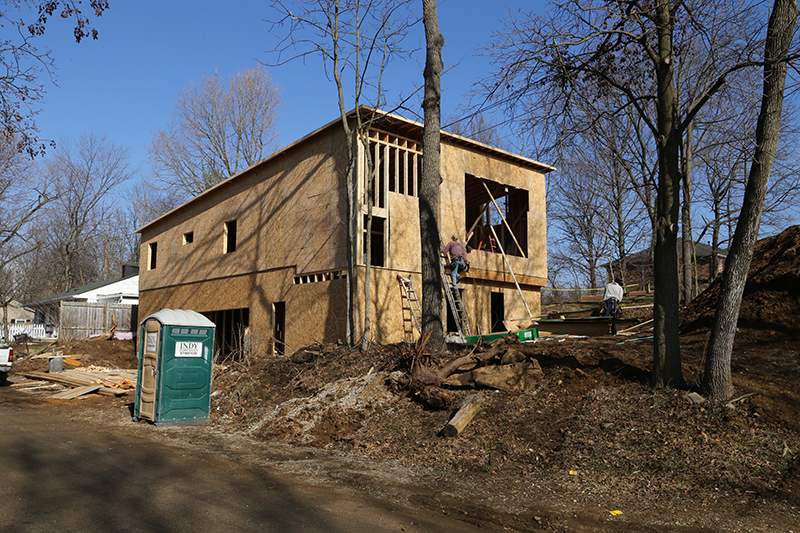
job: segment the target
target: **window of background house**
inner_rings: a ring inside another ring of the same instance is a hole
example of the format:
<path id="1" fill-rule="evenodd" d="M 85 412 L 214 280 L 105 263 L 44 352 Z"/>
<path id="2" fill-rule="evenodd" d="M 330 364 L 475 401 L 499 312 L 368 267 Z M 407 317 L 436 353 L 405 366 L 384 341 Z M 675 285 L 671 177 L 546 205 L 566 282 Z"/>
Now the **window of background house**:
<path id="1" fill-rule="evenodd" d="M 235 220 L 225 222 L 224 227 L 224 253 L 230 253 L 235 251 L 237 246 L 237 221 Z"/>
<path id="2" fill-rule="evenodd" d="M 193 243 L 193 232 L 187 232 L 183 234 L 183 243 L 184 245 Z"/>
<path id="3" fill-rule="evenodd" d="M 152 242 L 154 243 L 149 243 L 148 248 L 148 270 L 152 270 L 156 268 L 157 262 L 157 242 Z"/>

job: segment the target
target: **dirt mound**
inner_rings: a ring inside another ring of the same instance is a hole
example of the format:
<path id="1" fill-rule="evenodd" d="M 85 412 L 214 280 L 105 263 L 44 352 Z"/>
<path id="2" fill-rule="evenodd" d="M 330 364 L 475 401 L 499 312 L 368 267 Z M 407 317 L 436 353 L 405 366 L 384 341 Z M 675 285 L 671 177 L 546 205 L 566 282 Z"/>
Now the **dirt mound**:
<path id="1" fill-rule="evenodd" d="M 778 235 L 763 239 L 757 243 L 744 291 L 740 311 L 738 325 L 742 327 L 783 332 L 793 335 L 800 334 L 800 246 L 800 225 L 788 228 Z M 687 332 L 710 327 L 719 296 L 721 279 L 717 279 L 710 287 L 686 306 L 681 313 L 681 331 Z"/>
<path id="2" fill-rule="evenodd" d="M 11 372 L 27 370 L 32 371 L 47 370 L 49 363 L 48 355 L 54 351 L 81 363 L 84 367 L 92 365 L 118 369 L 137 369 L 138 363 L 135 340 L 109 339 L 102 337 L 97 338 L 47 344 L 32 344 L 26 347 L 20 346 L 14 347 L 17 360 Z"/>

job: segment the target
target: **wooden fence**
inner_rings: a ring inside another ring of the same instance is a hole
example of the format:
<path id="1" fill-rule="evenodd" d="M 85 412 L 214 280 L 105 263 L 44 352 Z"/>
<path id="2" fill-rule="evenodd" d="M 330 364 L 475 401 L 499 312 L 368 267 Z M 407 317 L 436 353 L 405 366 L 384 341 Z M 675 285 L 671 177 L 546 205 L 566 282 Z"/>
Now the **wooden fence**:
<path id="1" fill-rule="evenodd" d="M 138 326 L 138 306 L 134 306 L 122 304 L 94 303 L 67 301 L 61 301 L 59 316 L 59 338 L 63 340 L 70 340 L 86 338 L 95 335 L 106 333 L 116 324 L 115 332 L 127 332 L 136 331 Z"/>

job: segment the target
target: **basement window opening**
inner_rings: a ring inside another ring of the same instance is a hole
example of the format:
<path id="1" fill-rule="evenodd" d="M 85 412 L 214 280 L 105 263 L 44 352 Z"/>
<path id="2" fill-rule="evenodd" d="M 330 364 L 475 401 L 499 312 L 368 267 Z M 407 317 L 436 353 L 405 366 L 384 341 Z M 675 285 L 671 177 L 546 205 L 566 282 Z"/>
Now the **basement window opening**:
<path id="1" fill-rule="evenodd" d="M 249 327 L 249 308 L 234 309 L 205 312 L 203 314 L 216 325 L 214 341 L 215 347 L 215 356 L 217 363 L 232 360 L 241 360 L 252 348 Z"/>
<path id="2" fill-rule="evenodd" d="M 337 280 L 346 278 L 346 270 L 335 270 L 333 271 L 321 272 L 309 274 L 297 275 L 293 277 L 293 285 L 301 285 L 310 283 L 314 283 Z"/>
<path id="3" fill-rule="evenodd" d="M 527 190 L 470 175 L 465 175 L 465 221 L 468 232 L 467 244 L 474 249 L 501 254 L 501 248 L 507 255 L 528 257 L 528 226 L 529 194 Z"/>

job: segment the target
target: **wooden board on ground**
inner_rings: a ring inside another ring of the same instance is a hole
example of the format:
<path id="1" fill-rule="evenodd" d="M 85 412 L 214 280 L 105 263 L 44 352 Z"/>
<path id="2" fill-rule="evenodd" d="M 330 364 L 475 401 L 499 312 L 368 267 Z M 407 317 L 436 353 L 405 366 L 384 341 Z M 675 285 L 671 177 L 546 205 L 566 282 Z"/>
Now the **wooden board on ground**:
<path id="1" fill-rule="evenodd" d="M 99 390 L 103 385 L 88 385 L 86 386 L 79 387 L 60 392 L 50 397 L 52 399 L 61 399 L 70 400 L 86 394 L 89 394 Z"/>
<path id="2" fill-rule="evenodd" d="M 467 396 L 464 400 L 459 410 L 440 432 L 440 435 L 447 437 L 457 437 L 466 427 L 471 421 L 480 409 L 486 398 L 478 393 L 474 393 Z"/>
<path id="3" fill-rule="evenodd" d="M 73 370 L 66 370 L 60 373 L 50 373 L 29 371 L 20 373 L 22 376 L 33 379 L 50 381 L 73 387 L 80 387 L 90 385 L 101 385 L 97 392 L 100 394 L 108 396 L 119 396 L 127 393 L 127 390 L 114 387 L 103 386 L 101 379 L 90 377 L 85 375 L 86 373 Z"/>
<path id="4" fill-rule="evenodd" d="M 610 326 L 613 324 L 623 324 L 632 325 L 640 322 L 640 319 L 630 319 L 618 318 L 614 319 L 606 317 L 589 317 L 585 318 L 565 319 L 539 319 L 539 332 L 540 336 L 556 335 L 563 334 L 576 335 L 597 336 L 610 335 Z"/>

